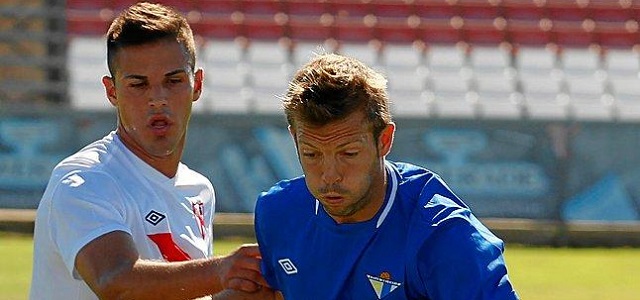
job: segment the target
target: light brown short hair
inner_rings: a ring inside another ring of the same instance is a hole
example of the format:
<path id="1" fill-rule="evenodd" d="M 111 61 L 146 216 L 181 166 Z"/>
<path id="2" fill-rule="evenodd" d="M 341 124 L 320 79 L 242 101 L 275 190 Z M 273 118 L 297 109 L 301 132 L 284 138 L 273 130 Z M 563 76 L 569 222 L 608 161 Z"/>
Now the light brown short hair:
<path id="1" fill-rule="evenodd" d="M 389 100 L 386 89 L 387 80 L 379 73 L 354 58 L 333 54 L 319 54 L 305 65 L 294 75 L 283 101 L 283 107 L 288 122 L 294 129 L 297 121 L 318 125 L 323 125 L 346 117 L 357 110 L 362 109 L 365 113 L 372 126 L 374 137 L 378 138 L 380 133 L 392 120 L 389 110 Z"/>

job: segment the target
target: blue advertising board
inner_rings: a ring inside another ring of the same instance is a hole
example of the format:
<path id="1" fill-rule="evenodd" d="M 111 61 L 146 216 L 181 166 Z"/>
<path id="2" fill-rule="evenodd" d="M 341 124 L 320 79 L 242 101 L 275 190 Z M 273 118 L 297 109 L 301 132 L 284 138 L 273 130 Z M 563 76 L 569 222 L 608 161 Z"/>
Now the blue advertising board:
<path id="1" fill-rule="evenodd" d="M 566 123 L 562 122 L 396 119 L 397 129 L 394 143 L 389 159 L 414 163 L 435 171 L 469 204 L 478 216 L 551 220 L 622 221 L 640 221 L 640 187 L 633 183 L 640 182 L 640 157 L 635 154 L 640 147 L 640 124 L 588 123 Z M 257 195 L 281 179 L 297 176 L 302 174 L 283 116 L 210 115 L 198 114 L 193 116 L 183 160 L 188 165 L 209 177 L 216 190 L 219 212 L 252 212 Z M 114 116 L 110 113 L 80 114 L 61 113 L 56 115 L 11 116 L 0 119 L 0 207 L 21 208 L 36 208 L 51 171 L 58 161 L 115 128 Z"/>

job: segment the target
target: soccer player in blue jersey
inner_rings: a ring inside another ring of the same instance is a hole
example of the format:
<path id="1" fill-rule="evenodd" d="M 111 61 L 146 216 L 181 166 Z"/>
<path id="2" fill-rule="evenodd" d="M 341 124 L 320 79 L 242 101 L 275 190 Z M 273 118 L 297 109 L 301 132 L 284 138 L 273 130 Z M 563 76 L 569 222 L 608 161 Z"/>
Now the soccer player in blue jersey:
<path id="1" fill-rule="evenodd" d="M 278 291 L 275 298 L 296 299 L 445 299 L 449 300 L 492 299 L 519 299 L 509 279 L 503 253 L 505 245 L 473 216 L 467 205 L 433 172 L 415 165 L 385 160 L 393 144 L 395 125 L 389 112 L 389 101 L 384 77 L 355 59 L 333 54 L 322 54 L 313 59 L 295 74 L 283 102 L 290 132 L 294 140 L 304 176 L 280 182 L 259 196 L 255 212 L 256 233 L 261 252 L 264 275 L 271 287 Z"/>

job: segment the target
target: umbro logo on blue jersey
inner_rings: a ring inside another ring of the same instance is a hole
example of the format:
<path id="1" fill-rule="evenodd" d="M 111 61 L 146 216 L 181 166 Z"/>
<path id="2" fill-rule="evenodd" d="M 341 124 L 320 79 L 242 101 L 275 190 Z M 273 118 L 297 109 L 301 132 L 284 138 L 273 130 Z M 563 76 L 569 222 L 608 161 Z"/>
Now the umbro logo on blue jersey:
<path id="1" fill-rule="evenodd" d="M 278 260 L 278 262 L 281 266 L 287 275 L 292 275 L 297 273 L 298 271 L 296 267 L 293 263 L 289 258 L 286 258 Z"/>
<path id="2" fill-rule="evenodd" d="M 366 274 L 367 277 L 378 298 L 378 299 L 382 299 L 392 292 L 397 288 L 401 286 L 401 283 L 390 280 L 391 276 L 388 272 L 382 272 L 379 277 Z"/>

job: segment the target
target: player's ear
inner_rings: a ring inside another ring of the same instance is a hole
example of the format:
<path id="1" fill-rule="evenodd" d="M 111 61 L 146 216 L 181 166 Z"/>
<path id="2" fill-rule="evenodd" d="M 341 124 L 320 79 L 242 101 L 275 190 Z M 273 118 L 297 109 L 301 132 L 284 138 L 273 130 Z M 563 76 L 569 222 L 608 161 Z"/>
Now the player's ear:
<path id="1" fill-rule="evenodd" d="M 194 77 L 194 84 L 193 97 L 192 101 L 194 102 L 198 100 L 200 98 L 202 91 L 203 82 L 204 78 L 204 73 L 202 69 L 199 69 L 195 72 Z"/>
<path id="2" fill-rule="evenodd" d="M 389 154 L 392 146 L 394 137 L 395 129 L 395 124 L 392 122 L 388 124 L 387 125 L 381 132 L 378 139 L 378 152 L 381 156 L 385 156 Z"/>
<path id="3" fill-rule="evenodd" d="M 115 84 L 114 79 L 111 77 L 106 75 L 102 77 L 102 82 L 104 86 L 107 98 L 112 105 L 112 106 L 117 107 L 117 96 Z"/>

